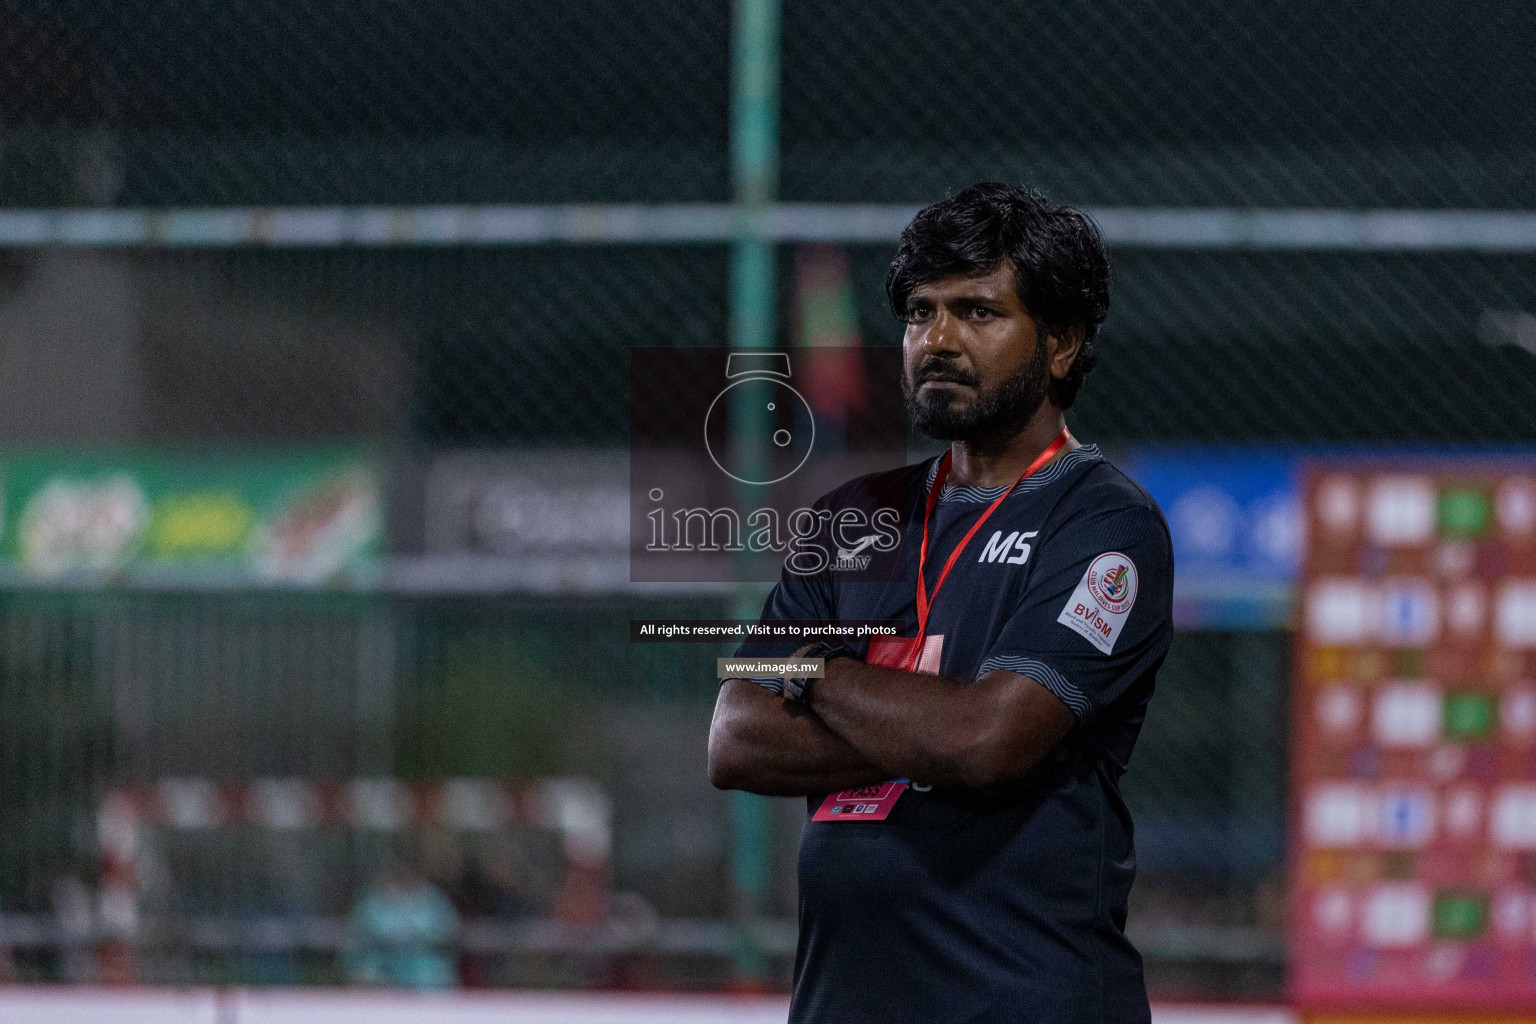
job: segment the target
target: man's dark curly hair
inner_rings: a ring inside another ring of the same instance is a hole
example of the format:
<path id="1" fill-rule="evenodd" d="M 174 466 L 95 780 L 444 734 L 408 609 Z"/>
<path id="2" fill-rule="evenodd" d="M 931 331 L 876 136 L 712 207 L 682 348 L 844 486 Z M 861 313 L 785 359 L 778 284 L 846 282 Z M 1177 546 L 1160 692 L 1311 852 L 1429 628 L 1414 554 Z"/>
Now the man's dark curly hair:
<path id="1" fill-rule="evenodd" d="M 989 182 L 977 184 L 921 210 L 904 230 L 886 280 L 887 295 L 894 314 L 905 321 L 910 293 L 920 285 L 954 275 L 985 275 L 1007 261 L 1014 267 L 1019 298 L 1034 319 L 1042 339 L 1081 327 L 1084 341 L 1069 373 L 1061 380 L 1051 380 L 1049 398 L 1063 411 L 1072 405 L 1084 379 L 1098 361 L 1095 339 L 1109 309 L 1108 264 L 1100 231 L 1086 215 L 1070 206 L 1053 202 L 1038 190 Z"/>

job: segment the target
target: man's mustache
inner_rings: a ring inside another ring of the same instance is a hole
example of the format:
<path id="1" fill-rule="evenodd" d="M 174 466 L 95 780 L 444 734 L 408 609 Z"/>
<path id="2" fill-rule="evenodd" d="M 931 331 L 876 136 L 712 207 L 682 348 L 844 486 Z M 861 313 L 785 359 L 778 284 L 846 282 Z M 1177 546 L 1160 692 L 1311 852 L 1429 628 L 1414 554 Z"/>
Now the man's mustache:
<path id="1" fill-rule="evenodd" d="M 930 382 L 948 382 L 968 386 L 975 386 L 977 382 L 973 375 L 964 372 L 955 367 L 939 363 L 924 363 L 913 375 L 914 386 Z"/>

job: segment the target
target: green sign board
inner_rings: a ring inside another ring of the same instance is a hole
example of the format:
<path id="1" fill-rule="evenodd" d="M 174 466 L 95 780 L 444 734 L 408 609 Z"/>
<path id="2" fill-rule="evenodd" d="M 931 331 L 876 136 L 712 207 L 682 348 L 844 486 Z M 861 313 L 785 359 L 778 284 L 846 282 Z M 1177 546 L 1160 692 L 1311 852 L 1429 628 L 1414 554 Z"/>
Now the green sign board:
<path id="1" fill-rule="evenodd" d="M 376 459 L 368 451 L 340 449 L 260 452 L 170 451 L 55 451 L 0 454 L 0 574 L 15 582 L 142 583 L 164 585 L 355 585 L 379 560 L 383 536 L 381 473 Z"/>

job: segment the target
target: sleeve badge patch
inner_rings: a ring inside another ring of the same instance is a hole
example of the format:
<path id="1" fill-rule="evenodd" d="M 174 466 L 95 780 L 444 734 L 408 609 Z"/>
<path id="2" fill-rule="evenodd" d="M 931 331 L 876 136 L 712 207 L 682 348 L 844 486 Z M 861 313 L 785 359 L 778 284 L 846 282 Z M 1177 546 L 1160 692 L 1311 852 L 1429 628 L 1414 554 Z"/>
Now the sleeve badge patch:
<path id="1" fill-rule="evenodd" d="M 1125 554 L 1111 551 L 1094 559 L 1059 615 L 1057 621 L 1083 636 L 1104 654 L 1112 653 L 1115 643 L 1136 599 L 1138 579 L 1135 565 Z"/>

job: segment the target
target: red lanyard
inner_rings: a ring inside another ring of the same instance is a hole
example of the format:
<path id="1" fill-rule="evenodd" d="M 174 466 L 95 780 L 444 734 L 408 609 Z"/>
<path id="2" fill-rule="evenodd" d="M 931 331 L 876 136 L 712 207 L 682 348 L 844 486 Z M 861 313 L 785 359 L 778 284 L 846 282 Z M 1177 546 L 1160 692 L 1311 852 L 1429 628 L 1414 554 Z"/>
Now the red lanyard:
<path id="1" fill-rule="evenodd" d="M 989 517 L 1016 487 L 1054 457 L 1070 439 L 1069 431 L 1064 429 L 1032 462 L 1012 485 L 990 505 L 950 554 L 939 575 L 931 597 L 927 594 L 925 572 L 929 538 L 929 523 L 948 475 L 952 460 L 952 451 L 946 451 L 940 460 L 934 480 L 926 499 L 916 595 L 918 628 L 909 670 L 913 670 L 921 657 L 930 610 L 958 557 Z"/>

